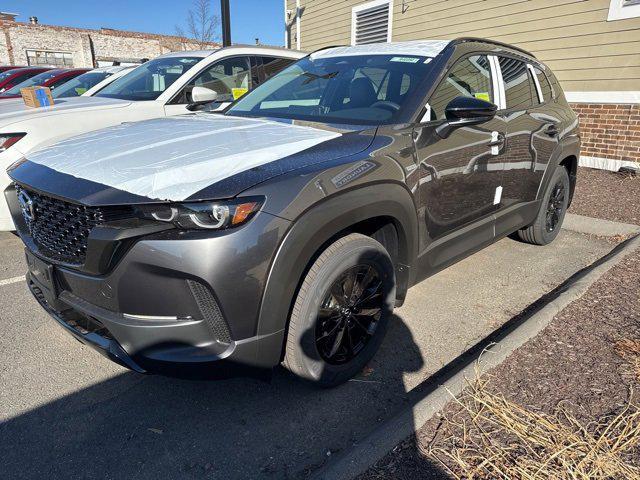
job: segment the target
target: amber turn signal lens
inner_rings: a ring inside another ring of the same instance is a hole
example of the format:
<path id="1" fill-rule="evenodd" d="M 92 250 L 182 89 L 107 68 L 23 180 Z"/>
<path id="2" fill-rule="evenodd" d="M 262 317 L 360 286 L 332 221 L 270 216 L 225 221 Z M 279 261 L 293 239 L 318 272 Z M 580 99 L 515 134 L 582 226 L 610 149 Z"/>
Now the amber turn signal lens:
<path id="1" fill-rule="evenodd" d="M 248 203 L 240 204 L 236 206 L 234 214 L 232 220 L 232 225 L 237 225 L 242 223 L 246 221 L 249 216 L 257 210 L 259 206 L 259 202 L 250 202 Z"/>

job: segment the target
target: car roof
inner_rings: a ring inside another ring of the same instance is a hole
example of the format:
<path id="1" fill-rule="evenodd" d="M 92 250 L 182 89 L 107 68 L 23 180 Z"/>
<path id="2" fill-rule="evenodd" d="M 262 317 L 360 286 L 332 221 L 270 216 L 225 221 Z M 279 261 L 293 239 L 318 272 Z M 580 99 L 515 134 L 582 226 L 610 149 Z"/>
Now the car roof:
<path id="1" fill-rule="evenodd" d="M 197 57 L 206 58 L 214 53 L 220 49 L 211 49 L 207 50 L 189 50 L 170 52 L 153 58 L 162 58 L 181 57 L 188 56 L 193 57 Z"/>
<path id="2" fill-rule="evenodd" d="M 395 42 L 381 43 L 347 46 L 331 47 L 317 51 L 311 54 L 311 58 L 326 58 L 346 56 L 367 55 L 414 55 L 430 57 L 434 57 L 444 50 L 444 48 L 451 42 L 448 40 L 415 40 L 417 41 Z"/>
<path id="3" fill-rule="evenodd" d="M 135 68 L 132 66 L 107 66 L 105 67 L 99 67 L 89 70 L 89 72 L 103 73 L 112 73 L 110 74 L 116 73 L 127 68 Z"/>
<path id="4" fill-rule="evenodd" d="M 275 47 L 263 45 L 241 45 L 239 44 L 215 49 L 203 50 L 189 50 L 172 52 L 161 55 L 154 58 L 163 58 L 187 56 L 205 58 L 217 52 L 223 51 L 232 51 L 236 49 L 246 51 L 248 49 L 253 51 L 257 54 L 261 53 L 265 54 L 269 52 L 272 54 L 276 54 L 280 53 L 292 57 L 304 56 L 305 54 L 297 50 L 282 48 L 284 47 Z"/>
<path id="5" fill-rule="evenodd" d="M 434 57 L 441 52 L 449 45 L 456 45 L 464 43 L 473 43 L 486 44 L 512 50 L 529 56 L 535 58 L 533 54 L 519 47 L 512 45 L 488 39 L 472 37 L 461 37 L 451 40 L 421 40 L 401 42 L 393 42 L 346 46 L 328 47 L 317 51 L 311 54 L 312 58 L 326 58 L 342 56 L 365 55 L 417 55 L 430 57 Z"/>

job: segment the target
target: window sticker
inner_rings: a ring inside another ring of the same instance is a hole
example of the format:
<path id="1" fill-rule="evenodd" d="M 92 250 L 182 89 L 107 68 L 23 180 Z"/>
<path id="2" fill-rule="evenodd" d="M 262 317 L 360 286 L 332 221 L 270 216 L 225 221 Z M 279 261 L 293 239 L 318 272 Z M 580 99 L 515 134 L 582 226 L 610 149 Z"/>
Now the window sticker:
<path id="1" fill-rule="evenodd" d="M 488 102 L 490 102 L 490 96 L 488 92 L 478 92 L 474 94 L 474 97 L 478 99 L 484 100 Z"/>
<path id="2" fill-rule="evenodd" d="M 233 99 L 236 100 L 241 97 L 248 92 L 248 88 L 232 88 L 232 91 Z"/>
<path id="3" fill-rule="evenodd" d="M 419 62 L 420 59 L 415 57 L 392 57 L 390 61 L 392 62 L 409 63 L 415 63 Z"/>

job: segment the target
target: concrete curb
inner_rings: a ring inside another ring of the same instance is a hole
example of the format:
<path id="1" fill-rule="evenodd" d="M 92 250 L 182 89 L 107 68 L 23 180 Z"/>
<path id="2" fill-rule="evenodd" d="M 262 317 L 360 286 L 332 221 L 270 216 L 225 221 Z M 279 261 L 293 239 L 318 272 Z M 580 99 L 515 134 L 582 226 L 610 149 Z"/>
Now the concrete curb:
<path id="1" fill-rule="evenodd" d="M 632 235 L 640 233 L 640 226 L 636 225 L 623 223 L 600 219 L 593 218 L 585 216 L 567 213 L 563 222 L 562 228 L 580 233 L 601 236 Z"/>
<path id="2" fill-rule="evenodd" d="M 501 363 L 515 350 L 542 331 L 560 311 L 582 296 L 592 284 L 634 250 L 640 248 L 640 235 L 623 242 L 602 258 L 575 274 L 554 290 L 537 301 L 511 320 L 408 393 L 408 404 L 394 416 L 374 429 L 359 443 L 337 455 L 309 477 L 314 480 L 347 480 L 363 472 L 385 455 L 394 447 L 412 434 L 437 413 L 455 396 L 461 393 L 475 375 L 478 363 L 482 371 L 488 371 Z"/>

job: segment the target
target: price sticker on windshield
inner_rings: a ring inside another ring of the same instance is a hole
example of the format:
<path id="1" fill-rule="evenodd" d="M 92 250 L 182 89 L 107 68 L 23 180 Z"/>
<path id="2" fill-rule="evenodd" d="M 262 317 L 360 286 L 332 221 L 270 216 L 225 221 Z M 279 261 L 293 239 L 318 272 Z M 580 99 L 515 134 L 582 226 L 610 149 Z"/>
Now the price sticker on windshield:
<path id="1" fill-rule="evenodd" d="M 408 63 L 416 63 L 420 61 L 420 59 L 415 57 L 394 57 L 389 61 L 393 62 Z"/>

